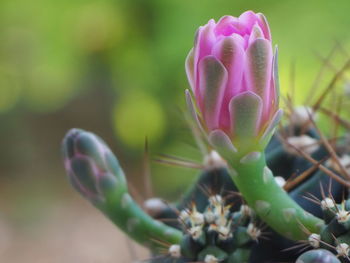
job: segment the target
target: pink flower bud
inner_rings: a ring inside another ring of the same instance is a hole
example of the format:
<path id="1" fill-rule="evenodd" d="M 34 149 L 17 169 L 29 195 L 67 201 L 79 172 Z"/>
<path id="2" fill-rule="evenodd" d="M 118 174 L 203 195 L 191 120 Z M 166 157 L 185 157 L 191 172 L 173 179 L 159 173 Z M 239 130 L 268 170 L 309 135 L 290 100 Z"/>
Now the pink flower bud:
<path id="1" fill-rule="evenodd" d="M 65 168 L 67 172 L 69 180 L 74 188 L 85 198 L 96 204 L 105 200 L 104 194 L 105 192 L 115 188 L 119 183 L 119 187 L 125 187 L 125 178 L 117 160 L 107 145 L 97 136 L 92 133 L 77 129 L 73 129 L 68 132 L 63 141 L 62 146 Z"/>
<path id="2" fill-rule="evenodd" d="M 212 19 L 205 25 L 200 27 L 196 34 L 194 48 L 190 51 L 186 61 L 186 71 L 197 105 L 200 114 L 195 116 L 204 127 L 207 133 L 216 135 L 225 133 L 231 140 L 243 138 L 268 136 L 272 129 L 271 124 L 275 125 L 280 115 L 278 103 L 279 99 L 277 64 L 277 51 L 273 56 L 270 30 L 267 22 L 263 14 L 247 11 L 239 17 L 224 16 L 217 23 Z M 191 105 L 191 96 L 187 92 L 187 100 Z M 191 113 L 196 112 L 193 108 Z"/>

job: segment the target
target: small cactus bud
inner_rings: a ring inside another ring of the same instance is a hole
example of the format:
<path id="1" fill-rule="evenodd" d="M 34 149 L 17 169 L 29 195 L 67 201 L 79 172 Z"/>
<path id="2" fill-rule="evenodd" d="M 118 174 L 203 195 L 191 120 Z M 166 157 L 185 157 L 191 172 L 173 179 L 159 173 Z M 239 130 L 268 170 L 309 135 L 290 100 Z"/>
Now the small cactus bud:
<path id="1" fill-rule="evenodd" d="M 195 210 L 196 211 L 194 211 L 190 214 L 190 218 L 192 223 L 192 225 L 200 225 L 204 224 L 204 215 L 201 213 Z"/>
<path id="2" fill-rule="evenodd" d="M 221 206 L 222 204 L 222 197 L 219 195 L 212 195 L 214 196 L 210 196 L 208 200 L 210 205 L 215 206 L 213 207 Z"/>
<path id="3" fill-rule="evenodd" d="M 186 210 L 182 210 L 179 215 L 179 220 L 183 222 L 186 222 L 190 217 L 189 210 L 185 209 Z"/>
<path id="4" fill-rule="evenodd" d="M 213 213 L 211 209 L 208 209 L 204 214 L 205 221 L 209 224 L 213 223 L 214 222 L 215 222 L 216 217 L 214 213 Z"/>
<path id="5" fill-rule="evenodd" d="M 227 219 L 224 215 L 220 214 L 216 214 L 216 217 L 215 224 L 219 226 L 225 226 L 227 223 Z"/>
<path id="6" fill-rule="evenodd" d="M 219 261 L 215 256 L 211 255 L 206 255 L 204 261 L 206 263 L 218 263 Z"/>
<path id="7" fill-rule="evenodd" d="M 100 202 L 104 200 L 104 196 L 103 192 L 117 184 L 117 175 L 121 173 L 118 162 L 106 144 L 98 137 L 92 133 L 77 129 L 73 129 L 68 132 L 63 141 L 63 154 L 65 167 L 70 181 L 74 188 L 86 198 L 92 202 Z M 118 183 L 125 183 L 123 175 L 121 176 L 122 182 Z"/>
<path id="8" fill-rule="evenodd" d="M 348 211 L 341 209 L 343 210 L 339 210 L 336 214 L 337 221 L 340 223 L 344 223 L 349 221 L 350 217 L 350 211 Z"/>
<path id="9" fill-rule="evenodd" d="M 202 226 L 195 226 L 193 227 L 192 227 L 188 230 L 190 234 L 194 240 L 197 240 L 202 236 L 203 232 Z"/>
<path id="10" fill-rule="evenodd" d="M 144 244 L 154 249 L 159 247 L 159 244 L 150 239 L 149 236 L 154 236 L 163 241 L 170 244 L 176 244 L 180 242 L 183 235 L 180 231 L 155 220 L 143 211 L 133 199 L 129 193 L 125 177 L 118 161 L 109 148 L 100 138 L 92 133 L 77 129 L 73 129 L 68 132 L 63 141 L 63 154 L 65 167 L 73 187 L 105 214 L 114 223 L 122 230 L 139 243 Z"/>
<path id="11" fill-rule="evenodd" d="M 252 209 L 247 205 L 241 205 L 240 209 L 240 213 L 244 216 L 248 217 L 252 215 L 253 213 Z"/>
<path id="12" fill-rule="evenodd" d="M 210 263 L 226 262 L 225 261 L 228 256 L 226 252 L 220 248 L 216 246 L 208 246 L 201 250 L 201 251 L 198 255 L 199 262 Z"/>
<path id="13" fill-rule="evenodd" d="M 217 230 L 217 231 L 219 234 L 219 239 L 222 240 L 226 240 L 232 237 L 231 226 L 229 225 L 227 226 L 219 226 Z"/>
<path id="14" fill-rule="evenodd" d="M 169 248 L 169 253 L 171 257 L 176 258 L 180 258 L 181 256 L 181 249 L 180 245 L 176 244 L 175 245 L 171 245 Z"/>
<path id="15" fill-rule="evenodd" d="M 335 207 L 334 201 L 330 198 L 327 197 L 321 201 L 321 208 L 324 210 L 330 209 Z"/>
<path id="16" fill-rule="evenodd" d="M 258 228 L 252 223 L 250 223 L 247 228 L 247 232 L 250 237 L 255 241 L 259 240 L 258 239 L 261 235 L 261 230 Z"/>
<path id="17" fill-rule="evenodd" d="M 336 246 L 336 251 L 338 255 L 338 256 L 343 257 L 348 257 L 350 250 L 350 248 L 348 244 L 344 243 L 340 243 L 340 244 Z"/>
<path id="18" fill-rule="evenodd" d="M 313 234 L 309 235 L 308 240 L 309 244 L 314 248 L 319 248 L 320 244 L 320 239 L 321 239 L 319 234 L 311 233 Z"/>

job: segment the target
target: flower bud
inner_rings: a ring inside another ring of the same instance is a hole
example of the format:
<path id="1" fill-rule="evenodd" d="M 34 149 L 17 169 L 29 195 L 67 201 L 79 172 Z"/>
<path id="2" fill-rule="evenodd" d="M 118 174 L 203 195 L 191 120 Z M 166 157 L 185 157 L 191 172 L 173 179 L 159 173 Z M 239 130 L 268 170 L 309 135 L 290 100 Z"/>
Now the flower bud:
<path id="1" fill-rule="evenodd" d="M 115 187 L 117 183 L 121 183 L 125 184 L 125 179 L 118 162 L 106 144 L 98 137 L 92 133 L 77 129 L 73 129 L 68 132 L 63 141 L 62 145 L 65 168 L 70 182 L 75 189 L 86 198 L 94 203 L 104 201 L 104 192 Z"/>
<path id="2" fill-rule="evenodd" d="M 195 40 L 194 47 L 190 52 L 186 60 L 186 70 L 189 82 L 191 86 L 199 113 L 199 117 L 192 104 L 189 92 L 187 92 L 187 101 L 198 122 L 204 125 L 203 130 L 211 137 L 227 137 L 232 141 L 255 137 L 269 137 L 281 114 L 279 110 L 279 91 L 277 67 L 277 52 L 273 56 L 270 30 L 267 22 L 263 14 L 247 11 L 239 17 L 224 16 L 216 23 L 213 19 L 198 29 Z"/>

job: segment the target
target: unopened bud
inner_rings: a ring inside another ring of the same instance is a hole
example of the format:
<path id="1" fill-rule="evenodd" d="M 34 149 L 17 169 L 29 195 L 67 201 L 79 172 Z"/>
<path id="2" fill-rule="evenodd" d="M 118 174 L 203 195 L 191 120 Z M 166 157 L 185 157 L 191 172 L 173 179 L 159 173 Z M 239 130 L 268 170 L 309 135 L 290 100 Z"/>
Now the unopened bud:
<path id="1" fill-rule="evenodd" d="M 67 172 L 69 180 L 75 189 L 90 201 L 95 202 L 104 201 L 104 191 L 114 188 L 118 182 L 125 183 L 125 179 L 117 160 L 106 144 L 98 137 L 92 133 L 77 129 L 73 129 L 68 132 L 63 141 L 63 153 L 65 168 Z"/>

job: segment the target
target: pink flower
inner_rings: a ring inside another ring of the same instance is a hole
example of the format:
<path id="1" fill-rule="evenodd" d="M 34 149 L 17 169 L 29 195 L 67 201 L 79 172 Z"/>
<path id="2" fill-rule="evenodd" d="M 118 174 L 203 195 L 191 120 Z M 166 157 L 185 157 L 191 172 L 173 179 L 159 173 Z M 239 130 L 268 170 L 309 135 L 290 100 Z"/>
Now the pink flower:
<path id="1" fill-rule="evenodd" d="M 278 110 L 278 86 L 276 56 L 273 55 L 270 30 L 266 19 L 263 14 L 247 11 L 237 18 L 230 16 L 224 16 L 217 23 L 212 19 L 205 25 L 198 29 L 195 39 L 194 47 L 190 52 L 186 60 L 186 72 L 198 107 L 200 123 L 204 125 L 205 132 L 222 131 L 231 139 L 253 136 L 262 136 L 269 126 Z"/>

